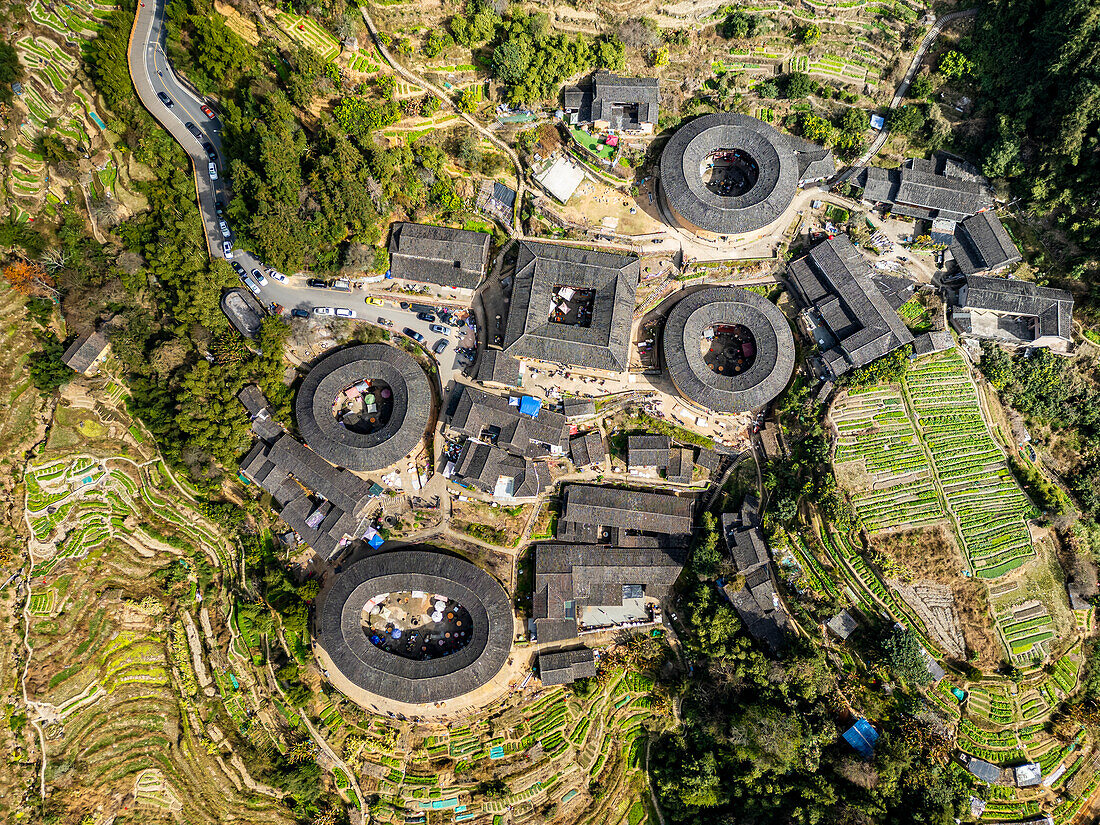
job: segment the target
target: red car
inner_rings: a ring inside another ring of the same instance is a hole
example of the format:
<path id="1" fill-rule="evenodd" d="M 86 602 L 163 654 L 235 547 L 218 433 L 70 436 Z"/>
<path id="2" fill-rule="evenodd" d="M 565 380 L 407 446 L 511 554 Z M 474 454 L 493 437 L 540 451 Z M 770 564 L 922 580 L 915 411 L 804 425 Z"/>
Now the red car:
<path id="1" fill-rule="evenodd" d="M 210 107 L 206 105 L 201 105 L 201 110 L 208 118 L 214 119 L 216 116 L 214 112 Z"/>

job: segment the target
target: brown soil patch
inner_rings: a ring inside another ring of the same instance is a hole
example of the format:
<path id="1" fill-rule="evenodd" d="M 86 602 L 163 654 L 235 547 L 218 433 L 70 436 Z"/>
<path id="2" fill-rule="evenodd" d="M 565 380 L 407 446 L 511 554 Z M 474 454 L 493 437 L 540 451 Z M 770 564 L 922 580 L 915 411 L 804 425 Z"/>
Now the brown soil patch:
<path id="1" fill-rule="evenodd" d="M 946 529 L 938 525 L 920 530 L 876 535 L 871 540 L 872 547 L 893 559 L 913 574 L 914 578 L 925 579 L 947 586 L 951 590 L 968 651 L 979 655 L 974 665 L 984 670 L 995 668 L 1003 658 L 1002 648 L 993 629 L 986 589 L 981 583 L 961 575 L 966 566 L 962 554 Z"/>

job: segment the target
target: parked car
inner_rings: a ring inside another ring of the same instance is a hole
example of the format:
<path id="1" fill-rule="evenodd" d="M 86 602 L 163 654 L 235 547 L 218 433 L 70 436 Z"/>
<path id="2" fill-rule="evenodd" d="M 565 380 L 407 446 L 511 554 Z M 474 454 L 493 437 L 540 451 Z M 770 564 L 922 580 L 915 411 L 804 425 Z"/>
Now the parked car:
<path id="1" fill-rule="evenodd" d="M 381 306 L 385 305 L 381 299 L 376 297 L 368 296 L 365 300 L 366 303 Z"/>
<path id="2" fill-rule="evenodd" d="M 215 201 L 215 210 L 218 217 L 224 217 L 225 204 L 220 198 Z"/>
<path id="3" fill-rule="evenodd" d="M 162 92 L 158 92 L 157 95 L 158 97 L 167 108 L 172 108 L 174 104 L 172 100 L 166 93 Z"/>
<path id="4" fill-rule="evenodd" d="M 433 352 L 438 355 L 443 353 L 447 349 L 449 345 L 449 341 L 446 339 L 441 339 L 433 346 Z"/>
<path id="5" fill-rule="evenodd" d="M 357 314 L 355 310 L 344 308 L 335 308 L 335 316 L 343 318 L 356 318 Z"/>
<path id="6" fill-rule="evenodd" d="M 222 244 L 223 253 L 224 257 L 228 260 L 232 260 L 234 256 L 233 249 L 233 245 L 231 240 L 224 240 Z"/>
<path id="7" fill-rule="evenodd" d="M 206 105 L 201 105 L 201 110 L 208 118 L 214 119 L 216 116 L 214 112 L 210 107 Z"/>
<path id="8" fill-rule="evenodd" d="M 243 278 L 247 274 L 245 268 L 238 262 L 234 261 L 230 264 L 234 270 L 239 276 Z"/>
<path id="9" fill-rule="evenodd" d="M 231 237 L 231 233 L 227 223 L 224 219 L 219 221 L 219 228 L 223 237 L 227 239 Z"/>
<path id="10" fill-rule="evenodd" d="M 323 289 L 329 288 L 327 282 L 321 279 L 313 278 L 307 279 L 307 286 L 314 288 Z"/>
<path id="11" fill-rule="evenodd" d="M 250 278 L 246 276 L 243 280 L 246 286 L 255 294 L 260 294 L 260 289 L 258 285 Z"/>
<path id="12" fill-rule="evenodd" d="M 425 340 L 423 335 L 410 328 L 404 328 L 403 333 L 407 336 L 411 338 L 419 343 L 423 344 Z"/>
<path id="13" fill-rule="evenodd" d="M 438 324 L 432 324 L 428 328 L 433 332 L 445 335 L 449 334 L 449 329 L 445 326 Z"/>
<path id="14" fill-rule="evenodd" d="M 203 147 L 207 154 L 208 160 L 213 161 L 217 161 L 217 155 L 212 144 L 204 143 Z"/>
<path id="15" fill-rule="evenodd" d="M 185 122 L 185 128 L 195 137 L 201 140 L 203 136 L 202 132 L 191 122 Z"/>
<path id="16" fill-rule="evenodd" d="M 268 282 L 266 278 L 260 269 L 254 268 L 251 273 L 255 280 L 262 286 L 266 286 Z"/>
<path id="17" fill-rule="evenodd" d="M 316 315 L 325 316 L 334 315 L 334 310 L 330 307 L 314 307 L 312 311 Z"/>
<path id="18" fill-rule="evenodd" d="M 393 321 L 382 317 L 379 317 L 377 320 L 378 325 L 385 327 L 393 327 Z"/>
<path id="19" fill-rule="evenodd" d="M 436 318 L 434 314 L 427 312 L 418 312 L 416 316 L 419 320 L 430 322 L 436 321 Z"/>
<path id="20" fill-rule="evenodd" d="M 213 161 L 208 164 L 208 170 L 209 176 L 211 181 L 215 181 L 219 178 L 217 166 Z"/>
<path id="21" fill-rule="evenodd" d="M 403 310 L 407 310 L 410 308 L 410 304 L 408 302 L 402 301 L 403 302 L 399 302 L 399 307 Z"/>
<path id="22" fill-rule="evenodd" d="M 302 318 L 306 318 L 310 317 L 310 312 L 307 310 L 296 308 L 291 310 L 292 317 Z"/>
<path id="23" fill-rule="evenodd" d="M 272 279 L 280 283 L 287 283 L 287 277 L 281 273 L 273 269 L 269 269 L 268 273 Z"/>

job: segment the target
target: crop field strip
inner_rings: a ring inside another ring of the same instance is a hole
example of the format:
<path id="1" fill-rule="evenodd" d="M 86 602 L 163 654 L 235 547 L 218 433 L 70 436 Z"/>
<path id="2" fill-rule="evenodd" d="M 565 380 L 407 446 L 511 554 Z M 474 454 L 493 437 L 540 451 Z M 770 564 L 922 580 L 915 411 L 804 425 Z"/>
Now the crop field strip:
<path id="1" fill-rule="evenodd" d="M 912 365 L 904 381 L 909 404 L 917 417 L 918 432 L 928 447 L 936 477 L 956 521 L 966 554 L 977 575 L 983 578 L 995 578 L 1013 570 L 1035 555 L 1025 521 L 1033 512 L 1032 506 L 1011 475 L 1002 453 L 990 436 L 967 366 L 958 353 L 953 351 L 947 354 Z"/>
<path id="2" fill-rule="evenodd" d="M 868 530 L 875 532 L 903 526 L 921 526 L 942 520 L 945 516 L 928 464 L 900 395 L 889 387 L 874 387 L 850 395 L 832 411 L 831 417 L 839 432 L 835 460 L 839 464 L 858 461 L 872 479 L 871 488 L 852 492 L 853 503 Z"/>

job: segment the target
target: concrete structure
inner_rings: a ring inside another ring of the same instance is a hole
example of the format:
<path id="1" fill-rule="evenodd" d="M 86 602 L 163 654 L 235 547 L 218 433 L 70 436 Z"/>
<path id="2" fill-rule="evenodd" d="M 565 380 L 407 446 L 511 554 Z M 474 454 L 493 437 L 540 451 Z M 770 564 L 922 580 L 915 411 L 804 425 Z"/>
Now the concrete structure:
<path id="1" fill-rule="evenodd" d="M 851 613 L 847 610 L 843 610 L 826 622 L 826 627 L 841 640 L 847 640 L 852 633 L 859 627 L 859 623 Z"/>
<path id="2" fill-rule="evenodd" d="M 533 171 L 533 177 L 548 193 L 563 204 L 567 203 L 569 199 L 583 180 L 585 176 L 584 167 L 565 154 L 558 154 L 551 159 L 545 162 L 541 168 Z"/>
<path id="3" fill-rule="evenodd" d="M 462 559 L 442 553 L 418 550 L 401 550 L 378 554 L 357 562 L 338 574 L 330 587 L 323 593 L 316 614 L 315 640 L 333 668 L 326 673 L 335 686 L 351 696 L 358 690 L 389 699 L 410 704 L 431 704 L 464 695 L 484 685 L 500 671 L 509 656 L 514 634 L 514 619 L 508 596 L 499 583 L 478 567 Z M 414 659 L 386 651 L 372 643 L 364 629 L 364 612 L 369 602 L 389 593 L 419 592 L 441 596 L 464 607 L 471 617 L 470 642 L 450 655 L 427 659 Z"/>
<path id="4" fill-rule="evenodd" d="M 110 344 L 104 335 L 95 331 L 88 331 L 81 334 L 67 347 L 62 356 L 62 361 L 76 373 L 86 376 L 95 375 L 110 353 Z"/>
<path id="5" fill-rule="evenodd" d="M 422 440 L 432 412 L 432 391 L 424 371 L 413 357 L 401 349 L 383 344 L 365 344 L 337 349 L 317 361 L 303 380 L 295 401 L 295 415 L 299 431 L 304 441 L 322 457 L 334 464 L 358 471 L 369 471 L 388 467 L 411 453 Z M 383 420 L 383 412 L 370 413 L 368 404 L 359 418 L 363 423 L 359 428 L 337 419 L 333 409 L 339 397 L 351 392 L 375 394 L 375 390 L 361 389 L 368 382 L 381 393 L 389 392 L 391 397 L 377 399 L 379 410 L 388 409 L 388 419 Z"/>
<path id="6" fill-rule="evenodd" d="M 488 266 L 491 238 L 488 233 L 406 222 L 393 223 L 389 244 L 391 276 L 395 279 L 414 284 L 428 283 L 453 289 L 456 293 L 465 297 L 471 296 L 485 274 Z"/>
<path id="7" fill-rule="evenodd" d="M 673 219 L 683 228 L 710 239 L 757 231 L 775 222 L 791 203 L 800 183 L 827 177 L 836 168 L 831 154 L 825 149 L 781 133 L 763 121 L 735 113 L 717 113 L 703 116 L 681 125 L 663 149 L 660 160 L 660 193 Z"/>
<path id="8" fill-rule="evenodd" d="M 619 76 L 601 68 L 593 73 L 586 83 L 575 86 L 566 87 L 563 92 L 563 108 L 570 125 L 591 124 L 594 129 L 601 131 L 622 131 L 630 133 L 651 134 L 655 131 L 659 117 L 659 86 L 657 78 L 632 78 Z"/>
<path id="9" fill-rule="evenodd" d="M 1066 291 L 1044 287 L 1022 280 L 971 275 L 959 290 L 957 300 L 950 313 L 951 324 L 961 335 L 992 340 L 1013 346 L 1046 347 L 1063 352 L 1068 350 L 1072 342 L 1072 324 L 1073 296 Z"/>
<path id="10" fill-rule="evenodd" d="M 783 391 L 793 373 L 795 357 L 794 339 L 789 324 L 781 311 L 764 297 L 737 287 L 713 287 L 692 292 L 675 304 L 666 320 L 662 340 L 665 367 L 672 382 L 680 394 L 701 407 L 718 412 L 737 413 L 761 408 Z M 719 353 L 715 348 L 718 342 L 729 338 L 727 347 Z"/>
<path id="11" fill-rule="evenodd" d="M 957 224 L 950 252 L 960 271 L 966 275 L 996 272 L 1022 260 L 1022 256 L 995 212 L 988 210 L 965 219 Z"/>
<path id="12" fill-rule="evenodd" d="M 628 369 L 632 317 L 640 269 L 637 257 L 564 245 L 522 240 L 519 245 L 515 276 L 504 339 L 504 352 L 513 357 L 617 373 Z"/>
<path id="13" fill-rule="evenodd" d="M 889 285 L 884 287 L 875 281 L 869 264 L 843 234 L 816 245 L 806 256 L 790 263 L 788 279 L 798 300 L 809 311 L 808 318 L 821 336 L 818 341 L 824 362 L 835 377 L 865 365 L 897 348 L 912 342 L 913 337 L 895 310 L 906 299 Z"/>
<path id="14" fill-rule="evenodd" d="M 220 300 L 220 307 L 234 328 L 243 336 L 247 338 L 255 338 L 260 331 L 264 315 L 263 310 L 250 292 L 240 287 L 235 287 L 225 291 Z"/>

